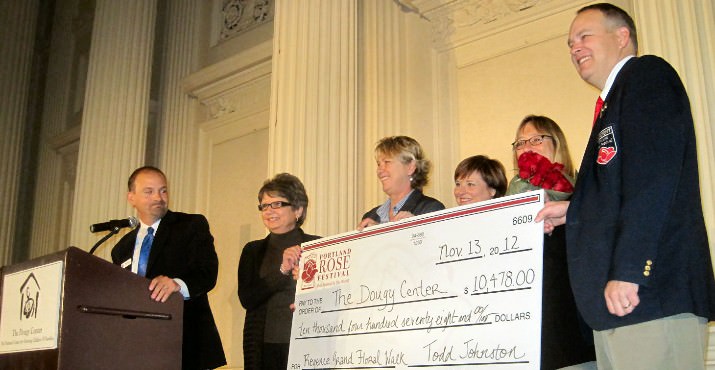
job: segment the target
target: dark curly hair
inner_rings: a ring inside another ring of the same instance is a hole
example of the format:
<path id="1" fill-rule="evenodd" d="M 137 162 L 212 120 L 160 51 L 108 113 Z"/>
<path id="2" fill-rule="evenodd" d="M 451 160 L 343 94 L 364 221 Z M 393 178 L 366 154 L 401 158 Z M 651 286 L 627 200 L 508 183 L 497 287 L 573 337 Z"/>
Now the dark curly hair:
<path id="1" fill-rule="evenodd" d="M 259 205 L 265 193 L 274 197 L 278 196 L 286 198 L 293 210 L 297 210 L 302 207 L 303 211 L 301 215 L 295 223 L 299 228 L 304 222 L 307 214 L 308 202 L 308 197 L 303 184 L 296 176 L 288 173 L 281 173 L 276 175 L 271 179 L 266 180 L 263 184 L 258 193 L 258 199 Z"/>

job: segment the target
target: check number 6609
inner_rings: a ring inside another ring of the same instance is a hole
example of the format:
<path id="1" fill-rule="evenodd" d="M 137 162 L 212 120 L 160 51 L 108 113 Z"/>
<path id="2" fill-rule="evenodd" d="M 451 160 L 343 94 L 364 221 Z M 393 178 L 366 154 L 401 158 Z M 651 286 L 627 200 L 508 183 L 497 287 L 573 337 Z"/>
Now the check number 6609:
<path id="1" fill-rule="evenodd" d="M 513 217 L 512 224 L 514 225 L 518 225 L 525 224 L 533 222 L 534 216 L 532 215 L 520 215 L 522 216 L 517 216 Z"/>

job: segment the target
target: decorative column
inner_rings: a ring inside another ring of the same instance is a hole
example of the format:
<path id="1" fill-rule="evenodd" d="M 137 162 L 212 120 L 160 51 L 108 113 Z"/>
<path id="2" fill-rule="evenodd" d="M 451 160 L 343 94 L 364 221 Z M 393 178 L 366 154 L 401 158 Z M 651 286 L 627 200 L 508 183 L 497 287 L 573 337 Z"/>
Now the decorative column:
<path id="1" fill-rule="evenodd" d="M 37 14 L 39 2 L 35 0 L 28 1 L 0 1 L 0 128 L 2 132 L 0 136 L 0 220 L 0 266 L 10 264 L 12 260 L 12 251 L 16 234 L 17 202 L 22 158 L 21 154 L 27 117 L 27 107 Z"/>
<path id="2" fill-rule="evenodd" d="M 92 235 L 88 229 L 90 224 L 111 219 L 124 218 L 135 213 L 126 201 L 127 179 L 133 169 L 144 164 L 148 119 L 150 78 L 157 0 L 129 0 L 125 1 L 97 0 L 93 28 L 80 141 L 70 240 L 72 245 L 87 250 L 99 239 L 99 235 Z M 117 241 L 116 237 L 98 250 L 97 255 L 108 257 L 113 243 Z"/>
<path id="3" fill-rule="evenodd" d="M 30 247 L 30 258 L 42 256 L 65 249 L 69 244 L 73 200 L 75 191 L 76 171 L 81 129 L 80 121 L 84 98 L 85 74 L 80 72 L 89 56 L 94 7 L 74 7 L 57 5 L 52 17 L 52 34 L 53 42 L 47 65 L 45 97 L 42 109 L 42 121 L 39 134 L 38 154 Z"/>
<path id="4" fill-rule="evenodd" d="M 182 88 L 181 81 L 196 69 L 196 60 L 199 31 L 200 2 L 192 1 L 170 1 L 166 3 L 165 28 L 166 45 L 162 62 L 163 70 L 163 83 L 161 89 L 161 119 L 159 132 L 160 144 L 159 166 L 169 178 L 170 186 L 170 208 L 188 212 L 196 212 L 196 167 L 198 130 L 194 122 L 194 102 Z"/>
<path id="5" fill-rule="evenodd" d="M 634 0 L 634 16 L 638 29 L 640 54 L 656 54 L 670 62 L 679 73 L 688 92 L 696 130 L 703 211 L 710 240 L 711 255 L 715 247 L 715 131 L 713 124 L 715 120 L 715 91 L 712 83 L 715 79 L 715 67 L 713 63 L 715 56 L 715 27 L 712 22 L 715 17 L 715 5 L 714 1 Z"/>
<path id="6" fill-rule="evenodd" d="M 357 158 L 356 120 L 357 116 L 357 2 L 353 0 L 314 0 L 306 1 L 276 0 L 271 107 L 269 134 L 269 173 L 289 172 L 299 177 L 305 184 L 310 200 L 307 231 L 319 235 L 328 235 L 354 229 L 360 211 L 356 207 L 357 163 L 364 158 Z"/>
<path id="7" fill-rule="evenodd" d="M 429 195 L 439 198 L 441 185 L 451 177 L 451 157 L 443 155 L 455 149 L 449 129 L 453 121 L 436 119 L 446 116 L 436 110 L 439 99 L 449 99 L 449 95 L 437 95 L 437 89 L 445 83 L 444 76 L 435 74 L 431 21 L 419 12 L 412 1 L 394 1 L 366 0 L 361 2 L 361 52 L 362 74 L 361 105 L 364 116 L 360 159 L 363 163 L 361 185 L 364 190 L 364 197 L 361 201 L 361 210 L 367 210 L 384 201 L 386 197 L 375 175 L 374 147 L 377 141 L 386 136 L 401 135 L 411 136 L 420 143 L 432 165 L 426 190 Z"/>
<path id="8" fill-rule="evenodd" d="M 399 7 L 393 1 L 369 0 L 361 3 L 362 9 L 361 37 L 362 43 L 361 62 L 364 70 L 361 78 L 364 88 L 359 98 L 363 108 L 364 115 L 359 163 L 364 163 L 361 173 L 362 177 L 358 183 L 364 195 L 360 208 L 354 217 L 356 224 L 364 212 L 383 202 L 386 198 L 376 177 L 376 168 L 374 154 L 374 149 L 377 142 L 385 136 L 406 135 L 404 91 L 405 84 L 404 35 L 404 20 Z"/>

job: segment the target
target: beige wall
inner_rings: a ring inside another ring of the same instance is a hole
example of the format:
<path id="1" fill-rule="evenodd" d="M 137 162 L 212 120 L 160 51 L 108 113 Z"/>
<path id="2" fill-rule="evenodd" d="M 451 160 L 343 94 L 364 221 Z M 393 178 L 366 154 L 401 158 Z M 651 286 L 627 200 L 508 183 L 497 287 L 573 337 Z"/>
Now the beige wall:
<path id="1" fill-rule="evenodd" d="M 197 169 L 197 191 L 190 203 L 196 204 L 196 211 L 205 215 L 210 223 L 219 260 L 219 271 L 216 287 L 208 294 L 223 344 L 229 368 L 243 368 L 243 326 L 245 311 L 238 300 L 237 291 L 237 270 L 242 248 L 249 241 L 264 238 L 266 232 L 256 207 L 256 195 L 263 181 L 267 178 L 269 137 L 268 132 L 271 74 L 271 42 L 264 42 L 226 59 L 202 69 L 187 77 L 183 84 L 187 93 L 195 98 L 196 118 L 199 134 L 195 139 L 198 146 Z"/>
<path id="2" fill-rule="evenodd" d="M 434 91 L 433 98 L 434 110 L 439 113 L 434 125 L 444 131 L 437 135 L 435 165 L 441 171 L 435 181 L 436 194 L 448 206 L 455 205 L 452 195 L 453 170 L 459 161 L 471 155 L 484 154 L 501 161 L 511 176 L 513 167 L 510 144 L 513 140 L 516 127 L 523 117 L 529 114 L 547 115 L 557 121 L 568 137 L 573 159 L 578 166 L 590 130 L 591 114 L 597 91 L 581 81 L 570 62 L 566 45 L 567 31 L 574 14 L 579 5 L 569 1 L 553 1 L 517 11 L 492 4 L 491 9 L 480 8 L 469 2 L 462 4 L 441 4 L 437 6 L 427 1 L 419 2 L 432 28 Z"/>
<path id="3" fill-rule="evenodd" d="M 244 245 L 250 241 L 265 237 L 265 230 L 256 207 L 256 198 L 257 190 L 266 176 L 267 156 L 259 153 L 265 153 L 265 148 L 268 144 L 267 115 L 266 111 L 253 116 L 233 121 L 223 129 L 212 130 L 206 134 L 212 136 L 212 144 L 208 150 L 211 154 L 209 162 L 210 172 L 207 209 L 205 213 L 210 222 L 220 263 L 217 284 L 209 294 L 210 300 L 229 365 L 238 366 L 243 364 L 243 352 L 242 347 L 245 312 L 237 297 L 237 272 L 238 262 Z M 246 126 L 263 127 L 254 131 L 244 130 Z"/>
<path id="4" fill-rule="evenodd" d="M 555 38 L 531 45 L 463 67 L 458 70 L 458 110 L 460 159 L 477 154 L 484 154 L 499 160 L 504 164 L 509 178 L 514 168 L 510 143 L 513 142 L 516 127 L 523 117 L 529 114 L 545 115 L 555 120 L 564 130 L 572 152 L 573 159 L 578 167 L 590 131 L 591 113 L 594 97 L 599 93 L 581 81 L 570 62 L 563 38 Z"/>

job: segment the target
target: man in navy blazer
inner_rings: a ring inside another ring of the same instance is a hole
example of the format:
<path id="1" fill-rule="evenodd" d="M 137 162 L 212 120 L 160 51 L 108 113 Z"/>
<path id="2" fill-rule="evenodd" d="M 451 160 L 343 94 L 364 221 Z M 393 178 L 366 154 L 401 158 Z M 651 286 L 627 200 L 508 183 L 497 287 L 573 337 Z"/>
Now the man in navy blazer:
<path id="1" fill-rule="evenodd" d="M 707 236 L 702 213 L 694 127 L 688 98 L 678 75 L 668 63 L 655 56 L 637 57 L 637 40 L 634 22 L 626 12 L 610 4 L 594 4 L 580 9 L 571 25 L 568 42 L 572 61 L 582 79 L 600 90 L 603 104 L 596 112 L 593 127 L 570 202 L 549 202 L 537 216 L 536 221 L 544 220 L 545 231 L 550 232 L 555 225 L 566 223 L 568 260 L 571 283 L 579 310 L 593 331 L 599 369 L 703 369 L 707 340 L 707 322 L 715 313 L 715 285 Z"/>
<path id="2" fill-rule="evenodd" d="M 173 212 L 168 209 L 168 189 L 165 175 L 158 168 L 147 166 L 135 170 L 128 180 L 128 201 L 136 209 L 141 222 L 140 226 L 123 237 L 112 250 L 112 258 L 113 262 L 140 274 L 144 268 L 139 266 L 142 243 L 150 227 L 154 230 L 154 235 L 145 269 L 145 276 L 151 280 L 149 287 L 151 299 L 164 302 L 175 292 L 184 296 L 184 312 L 182 358 L 182 369 L 212 369 L 226 364 L 221 342 L 209 304 L 207 293 L 215 286 L 218 269 L 218 261 L 208 223 L 203 215 Z"/>

